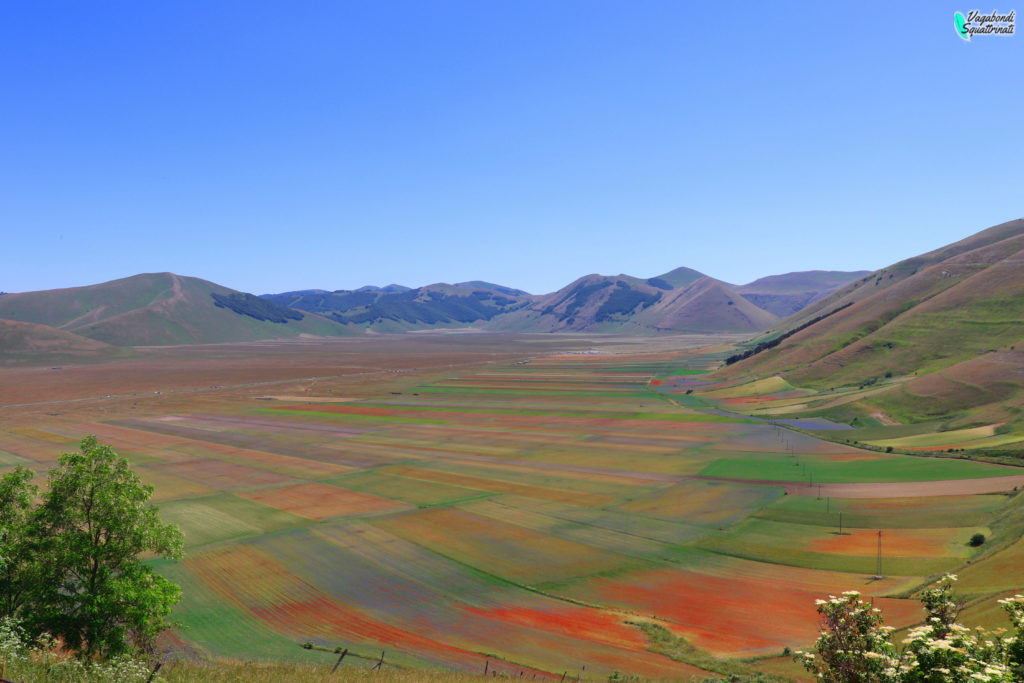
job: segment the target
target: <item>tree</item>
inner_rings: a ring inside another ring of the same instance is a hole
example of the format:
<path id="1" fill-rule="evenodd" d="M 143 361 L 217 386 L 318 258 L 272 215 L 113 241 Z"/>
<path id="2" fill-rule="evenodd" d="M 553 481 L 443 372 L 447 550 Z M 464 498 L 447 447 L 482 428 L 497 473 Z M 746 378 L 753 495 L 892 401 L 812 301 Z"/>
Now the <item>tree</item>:
<path id="1" fill-rule="evenodd" d="M 133 646 L 146 648 L 165 626 L 171 609 L 180 598 L 180 588 L 152 571 L 139 556 L 148 552 L 165 557 L 179 559 L 183 545 L 182 534 L 176 526 L 162 524 L 155 508 L 148 504 L 153 488 L 140 482 L 125 459 L 90 435 L 82 440 L 79 453 L 63 453 L 48 477 L 49 486 L 31 520 L 30 529 L 39 556 L 39 580 L 31 595 L 32 609 L 25 622 L 33 632 L 48 632 L 61 638 L 65 646 L 87 659 L 117 655 Z"/>
<path id="2" fill-rule="evenodd" d="M 0 619 L 7 617 L 17 618 L 24 604 L 29 588 L 34 584 L 31 573 L 36 564 L 28 528 L 37 489 L 31 482 L 33 475 L 27 468 L 20 466 L 0 477 Z"/>

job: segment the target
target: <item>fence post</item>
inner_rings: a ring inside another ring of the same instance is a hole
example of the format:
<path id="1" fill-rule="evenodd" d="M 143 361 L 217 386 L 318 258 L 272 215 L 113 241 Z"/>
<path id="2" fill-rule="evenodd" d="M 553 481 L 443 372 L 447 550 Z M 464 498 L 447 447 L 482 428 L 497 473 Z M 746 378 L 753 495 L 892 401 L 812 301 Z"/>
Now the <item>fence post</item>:
<path id="1" fill-rule="evenodd" d="M 346 647 L 341 654 L 333 668 L 331 673 L 333 673 L 337 670 L 345 656 L 347 655 L 348 650 Z"/>

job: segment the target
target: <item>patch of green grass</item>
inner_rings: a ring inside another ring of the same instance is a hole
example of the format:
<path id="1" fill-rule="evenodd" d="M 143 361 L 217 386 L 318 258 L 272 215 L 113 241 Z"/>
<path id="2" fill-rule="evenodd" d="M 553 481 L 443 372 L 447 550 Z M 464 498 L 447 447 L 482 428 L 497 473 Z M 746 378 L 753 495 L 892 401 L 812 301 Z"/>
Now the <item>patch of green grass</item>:
<path id="1" fill-rule="evenodd" d="M 259 529 L 261 533 L 269 533 L 274 531 L 308 525 L 309 520 L 300 516 L 231 494 L 226 493 L 200 499 L 203 504 L 239 519 Z"/>
<path id="2" fill-rule="evenodd" d="M 164 503 L 160 508 L 161 519 L 165 522 L 178 525 L 183 532 L 186 547 L 195 547 L 218 541 L 260 534 L 259 529 L 237 518 L 194 500 L 178 500 Z"/>
<path id="3" fill-rule="evenodd" d="M 783 496 L 754 514 L 754 518 L 786 523 L 827 527 L 835 527 L 837 523 L 837 514 L 842 511 L 844 528 L 885 529 L 892 528 L 911 529 L 987 526 L 1006 501 L 1006 496 L 1001 494 L 985 494 L 965 497 L 948 496 L 937 499 L 923 499 L 921 505 L 908 505 L 904 507 L 890 507 L 884 506 L 874 509 L 869 506 L 870 500 L 833 498 L 829 499 L 795 495 Z"/>
<path id="4" fill-rule="evenodd" d="M 35 463 L 30 460 L 6 451 L 0 450 L 0 466 L 9 466 L 24 465 L 28 466 Z"/>
<path id="5" fill-rule="evenodd" d="M 755 680 L 764 682 L 785 681 L 789 679 L 768 674 L 752 673 L 750 669 L 735 661 L 718 659 L 697 648 L 681 637 L 677 636 L 661 625 L 650 622 L 625 622 L 641 630 L 648 639 L 648 650 L 665 656 L 673 660 L 692 665 L 727 677 L 729 681 Z"/>
<path id="6" fill-rule="evenodd" d="M 1020 470 L 957 459 L 916 457 L 912 456 L 887 456 L 869 460 L 844 461 L 780 456 L 752 456 L 745 458 L 721 458 L 710 463 L 699 472 L 700 476 L 773 481 L 791 481 L 833 483 L 926 481 L 995 477 L 1018 474 Z"/>
<path id="7" fill-rule="evenodd" d="M 266 625 L 209 590 L 180 564 L 169 561 L 153 562 L 160 574 L 182 587 L 183 593 L 182 601 L 175 607 L 172 617 L 180 624 L 179 629 L 184 637 L 203 648 L 223 656 L 249 659 L 300 662 L 309 662 L 309 656 L 293 641 L 273 631 Z"/>

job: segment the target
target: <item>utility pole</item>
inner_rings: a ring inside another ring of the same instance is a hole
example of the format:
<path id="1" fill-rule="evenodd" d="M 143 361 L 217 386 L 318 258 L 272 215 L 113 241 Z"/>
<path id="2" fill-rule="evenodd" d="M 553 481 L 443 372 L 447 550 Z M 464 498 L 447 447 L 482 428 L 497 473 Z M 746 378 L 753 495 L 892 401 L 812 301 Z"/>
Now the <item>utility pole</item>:
<path id="1" fill-rule="evenodd" d="M 879 580 L 883 578 L 882 571 L 882 531 L 878 529 L 878 538 L 877 555 L 875 580 Z"/>

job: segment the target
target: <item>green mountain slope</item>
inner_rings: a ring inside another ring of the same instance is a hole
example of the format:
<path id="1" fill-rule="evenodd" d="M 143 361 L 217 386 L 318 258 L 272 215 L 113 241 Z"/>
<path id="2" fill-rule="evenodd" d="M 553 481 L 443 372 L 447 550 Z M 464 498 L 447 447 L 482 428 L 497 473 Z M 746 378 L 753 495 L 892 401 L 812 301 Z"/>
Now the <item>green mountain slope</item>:
<path id="1" fill-rule="evenodd" d="M 201 279 L 166 273 L 138 275 L 91 286 L 3 295 L 0 299 L 0 318 L 45 325 L 116 346 L 175 345 L 179 344 L 248 341 L 310 335 L 335 336 L 351 332 L 344 326 L 317 316 L 282 309 L 262 300 Z"/>

